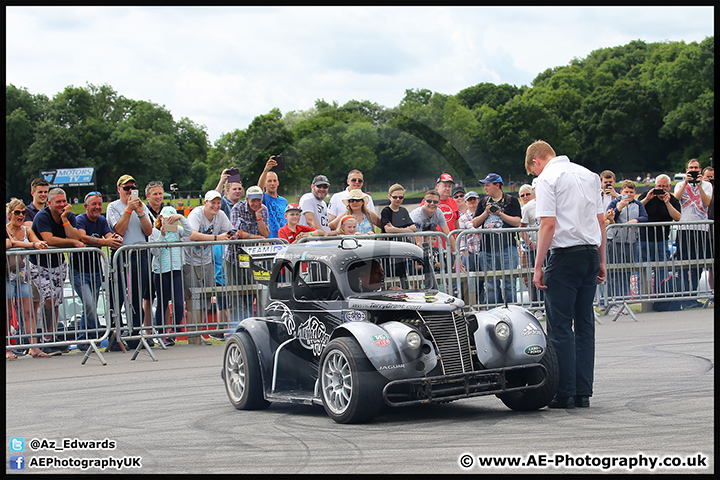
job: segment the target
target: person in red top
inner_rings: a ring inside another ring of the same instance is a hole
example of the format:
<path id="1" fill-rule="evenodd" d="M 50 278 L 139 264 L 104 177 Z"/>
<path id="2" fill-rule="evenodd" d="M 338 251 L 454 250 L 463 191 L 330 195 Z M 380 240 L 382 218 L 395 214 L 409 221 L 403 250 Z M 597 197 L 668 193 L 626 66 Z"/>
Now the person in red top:
<path id="1" fill-rule="evenodd" d="M 278 238 L 282 238 L 288 240 L 289 243 L 296 243 L 297 240 L 309 236 L 323 236 L 325 232 L 298 223 L 301 216 L 301 207 L 296 203 L 291 203 L 286 207 L 284 215 L 288 222 L 278 230 Z"/>

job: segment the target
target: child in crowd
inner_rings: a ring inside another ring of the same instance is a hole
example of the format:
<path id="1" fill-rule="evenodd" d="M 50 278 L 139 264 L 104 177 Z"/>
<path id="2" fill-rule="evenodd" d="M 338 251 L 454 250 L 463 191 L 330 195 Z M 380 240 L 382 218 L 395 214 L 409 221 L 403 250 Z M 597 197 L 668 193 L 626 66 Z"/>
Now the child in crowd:
<path id="1" fill-rule="evenodd" d="M 359 234 L 357 231 L 357 222 L 356 218 L 352 215 L 345 215 L 340 219 L 337 230 L 337 235 L 354 235 Z"/>
<path id="2" fill-rule="evenodd" d="M 184 317 L 184 294 L 182 268 L 183 260 L 182 247 L 162 247 L 150 249 L 153 254 L 152 264 L 153 278 L 158 297 L 158 303 L 155 313 L 155 325 L 162 325 L 166 323 L 163 319 L 169 303 L 172 299 L 173 305 L 173 323 L 178 326 Z M 185 216 L 180 214 L 171 206 L 165 206 L 155 221 L 153 231 L 149 238 L 149 242 L 178 242 L 187 240 L 192 230 Z M 174 345 L 174 341 L 169 337 L 164 339 L 165 345 Z M 172 325 L 168 331 L 173 331 Z M 168 321 L 169 326 L 173 324 Z"/>
<path id="3" fill-rule="evenodd" d="M 284 215 L 287 220 L 286 224 L 278 230 L 278 238 L 286 239 L 290 243 L 295 243 L 300 239 L 309 236 L 323 236 L 324 232 L 321 230 L 317 230 L 311 227 L 299 224 L 301 216 L 301 207 L 296 203 L 291 203 L 286 207 Z"/>

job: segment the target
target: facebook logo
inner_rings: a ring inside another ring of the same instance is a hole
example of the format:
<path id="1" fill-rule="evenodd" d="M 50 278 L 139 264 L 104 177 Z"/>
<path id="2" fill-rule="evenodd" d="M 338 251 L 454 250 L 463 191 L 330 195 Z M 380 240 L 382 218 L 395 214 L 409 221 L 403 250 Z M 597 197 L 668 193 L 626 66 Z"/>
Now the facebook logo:
<path id="1" fill-rule="evenodd" d="M 9 447 L 10 451 L 17 452 L 23 452 L 24 450 L 24 437 L 11 437 Z"/>
<path id="2" fill-rule="evenodd" d="M 10 458 L 10 469 L 13 470 L 24 470 L 24 456 L 22 455 L 11 455 Z"/>

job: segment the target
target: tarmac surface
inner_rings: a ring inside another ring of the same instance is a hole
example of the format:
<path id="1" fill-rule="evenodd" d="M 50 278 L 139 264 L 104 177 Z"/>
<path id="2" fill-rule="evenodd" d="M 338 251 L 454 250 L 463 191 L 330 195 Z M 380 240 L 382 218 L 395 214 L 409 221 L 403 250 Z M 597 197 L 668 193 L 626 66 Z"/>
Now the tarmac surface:
<path id="1" fill-rule="evenodd" d="M 106 367 L 94 358 L 81 366 L 82 354 L 73 353 L 47 359 L 22 358 L 6 362 L 6 473 L 34 472 L 97 473 L 104 472 L 137 473 L 232 473 L 236 474 L 355 473 L 714 473 L 714 307 L 679 312 L 637 313 L 638 323 L 626 315 L 613 322 L 606 316 L 596 330 L 595 392 L 589 408 L 512 412 L 495 397 L 480 397 L 447 404 L 385 409 L 372 423 L 364 425 L 338 425 L 328 418 L 321 406 L 274 404 L 264 411 L 236 411 L 228 401 L 220 375 L 224 346 L 177 345 L 164 350 L 155 347 L 156 363 L 145 353 L 132 362 L 128 353 L 105 352 Z"/>

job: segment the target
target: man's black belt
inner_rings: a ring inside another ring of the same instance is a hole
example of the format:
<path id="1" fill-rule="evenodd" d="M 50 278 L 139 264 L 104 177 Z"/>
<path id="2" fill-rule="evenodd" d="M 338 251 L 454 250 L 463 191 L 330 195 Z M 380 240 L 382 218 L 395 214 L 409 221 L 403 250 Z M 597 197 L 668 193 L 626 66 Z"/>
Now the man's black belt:
<path id="1" fill-rule="evenodd" d="M 574 253 L 582 251 L 590 251 L 595 250 L 597 252 L 598 246 L 590 244 L 584 245 L 578 245 L 569 247 L 559 248 L 550 249 L 550 253 L 554 255 L 559 254 L 565 254 Z"/>

